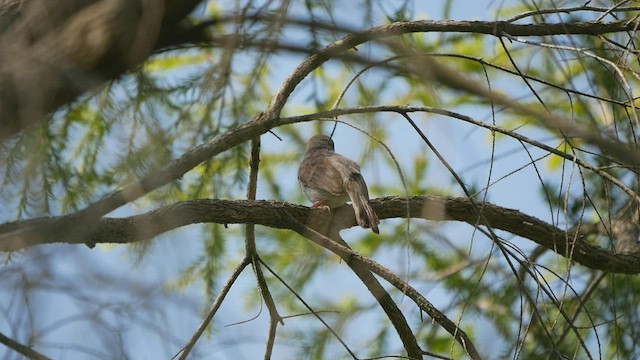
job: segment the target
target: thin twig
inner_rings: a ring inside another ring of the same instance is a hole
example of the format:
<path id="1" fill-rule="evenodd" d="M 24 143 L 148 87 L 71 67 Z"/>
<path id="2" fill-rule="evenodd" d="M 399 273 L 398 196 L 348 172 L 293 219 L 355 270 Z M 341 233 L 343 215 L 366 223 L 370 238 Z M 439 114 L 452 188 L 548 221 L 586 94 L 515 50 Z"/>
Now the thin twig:
<path id="1" fill-rule="evenodd" d="M 282 318 L 279 314 L 272 296 L 269 289 L 261 267 L 261 262 L 257 251 L 255 239 L 255 225 L 251 223 L 246 224 L 245 245 L 246 256 L 250 258 L 255 275 L 259 291 L 269 312 L 270 320 L 269 333 L 264 356 L 265 360 L 270 359 L 272 354 L 278 322 L 284 324 Z M 256 200 L 257 184 L 260 156 L 260 137 L 255 137 L 251 142 L 251 150 L 249 166 L 250 170 L 247 192 L 247 200 Z"/>
<path id="2" fill-rule="evenodd" d="M 595 36 L 613 32 L 633 31 L 637 25 L 626 20 L 602 23 L 567 23 L 518 25 L 499 21 L 438 21 L 418 20 L 420 21 L 399 22 L 372 28 L 352 34 L 334 42 L 302 62 L 284 82 L 265 111 L 255 117 L 249 122 L 231 130 L 187 151 L 181 156 L 162 167 L 107 195 L 70 217 L 79 232 L 106 214 L 170 182 L 180 178 L 194 167 L 228 149 L 254 137 L 265 133 L 277 126 L 284 125 L 279 116 L 291 93 L 306 76 L 330 59 L 339 57 L 360 44 L 411 33 L 450 32 L 473 33 L 491 35 L 509 34 L 513 36 L 542 36 L 580 34 Z M 605 141 L 585 130 L 576 132 L 587 140 L 598 146 L 610 146 L 614 157 L 625 159 L 635 165 L 640 165 L 640 161 L 626 149 L 622 149 L 617 142 Z M 497 101 L 499 96 L 495 95 L 496 103 L 536 117 L 536 112 L 523 105 L 510 101 Z M 540 119 L 548 126 L 567 130 L 576 128 L 557 118 L 548 115 Z M 452 72 L 447 69 L 436 75 L 441 79 L 448 78 L 451 86 L 452 76 L 443 76 Z M 459 81 L 454 87 L 458 87 L 462 85 Z"/>
<path id="3" fill-rule="evenodd" d="M 481 208 L 471 195 L 464 182 L 450 165 L 439 152 L 413 120 L 405 113 L 400 113 L 411 125 L 429 148 L 436 156 L 454 178 L 468 198 L 474 209 L 480 224 L 485 226 L 490 239 L 496 244 L 498 248 L 503 254 L 508 265 L 518 281 L 522 290 L 522 294 L 526 297 L 530 304 L 535 304 L 535 302 L 518 273 L 509 256 L 510 252 L 505 247 L 496 234 L 490 223 L 486 218 Z M 553 339 L 552 335 L 546 327 L 537 308 L 533 306 L 532 310 L 541 323 L 541 327 L 549 339 Z M 575 331 L 576 336 L 580 344 L 587 352 L 588 357 L 591 358 L 589 353 L 579 332 Z M 559 311 L 563 316 L 567 317 L 566 313 L 558 306 Z M 558 352 L 553 341 L 554 352 Z M 516 261 L 521 262 L 514 255 L 513 257 Z"/>
<path id="4" fill-rule="evenodd" d="M 570 136 L 580 137 L 616 159 L 630 165 L 629 170 L 639 171 L 635 168 L 640 167 L 640 151 L 631 147 L 625 143 L 605 137 L 600 131 L 578 126 L 570 119 L 543 111 L 538 111 L 530 106 L 514 100 L 504 95 L 492 92 L 472 79 L 448 68 L 429 58 L 425 58 L 421 63 L 411 63 L 408 69 L 415 76 L 425 81 L 437 82 L 452 89 L 466 92 L 484 98 L 489 99 L 500 105 L 520 114 L 531 117 L 539 121 L 550 130 L 562 132 Z M 400 54 L 406 55 L 415 54 L 415 50 L 407 47 L 400 43 L 387 41 L 387 46 Z"/>
<path id="5" fill-rule="evenodd" d="M 583 310 L 588 313 L 588 310 L 585 305 L 592 295 L 594 295 L 598 289 L 599 284 L 601 283 L 608 274 L 606 272 L 602 272 L 596 276 L 595 280 L 590 283 L 582 296 L 578 298 L 580 306 L 577 307 L 571 319 L 571 325 L 575 322 L 580 314 Z M 571 330 L 568 324 L 562 331 L 559 336 L 557 342 L 561 343 Z"/>
<path id="6" fill-rule="evenodd" d="M 404 113 L 421 112 L 437 114 L 456 119 L 497 132 L 507 135 L 515 139 L 529 144 L 573 162 L 582 167 L 591 170 L 618 187 L 640 204 L 640 195 L 628 187 L 618 179 L 605 171 L 603 169 L 578 158 L 574 155 L 566 153 L 540 142 L 521 135 L 514 131 L 508 130 L 498 126 L 488 124 L 482 121 L 476 120 L 468 116 L 448 110 L 424 106 L 375 105 L 362 107 L 338 109 L 306 115 L 301 115 L 288 118 L 283 118 L 280 120 L 290 123 L 330 118 L 341 115 L 376 112 L 395 112 L 399 114 Z M 628 164 L 625 168 L 629 168 Z"/>
<path id="7" fill-rule="evenodd" d="M 349 262 L 343 258 L 347 264 L 363 283 L 382 308 L 396 330 L 405 348 L 410 359 L 419 359 L 421 350 L 417 342 L 416 338 L 408 324 L 405 317 L 389 294 L 373 275 L 369 269 L 358 264 Z M 332 231 L 331 235 L 331 239 L 342 246 L 350 249 L 349 245 L 342 239 L 337 231 Z"/>
<path id="8" fill-rule="evenodd" d="M 580 6 L 576 7 L 561 8 L 545 9 L 541 9 L 527 12 L 519 14 L 504 21 L 512 23 L 518 20 L 528 17 L 547 14 L 556 14 L 563 13 L 567 14 L 575 12 L 583 11 L 588 12 L 600 12 L 604 13 L 603 15 L 609 14 L 612 10 L 612 8 L 601 7 L 585 6 Z M 625 7 L 617 8 L 616 11 L 620 12 L 624 12 L 635 11 L 640 10 L 640 7 L 634 6 L 629 7 Z M 602 14 L 597 21 L 602 20 Z"/>
<path id="9" fill-rule="evenodd" d="M 365 268 L 383 278 L 412 300 L 419 308 L 430 316 L 433 320 L 439 324 L 458 341 L 466 353 L 473 359 L 481 359 L 473 343 L 463 330 L 459 328 L 414 288 L 392 272 L 373 260 L 358 253 L 348 247 L 341 244 L 305 225 L 289 214 L 289 218 L 292 223 L 293 230 L 317 244 L 333 252 L 342 258 L 346 264 L 351 264 L 355 263 Z"/>
<path id="10" fill-rule="evenodd" d="M 357 357 L 353 351 L 349 347 L 346 343 L 328 323 L 318 315 L 321 312 L 317 312 L 311 308 L 311 307 L 289 284 L 272 269 L 263 260 L 259 259 L 262 265 L 276 278 L 307 308 L 310 312 L 312 314 L 332 333 L 349 354 L 350 354 L 352 358 L 357 359 Z"/>
<path id="11" fill-rule="evenodd" d="M 50 358 L 34 350 L 30 347 L 22 344 L 8 337 L 0 332 L 0 343 L 28 358 L 36 360 L 49 360 Z"/>
<path id="12" fill-rule="evenodd" d="M 640 126 L 640 120 L 638 116 L 634 102 L 633 90 L 624 75 L 619 65 L 607 59 L 597 55 L 591 52 L 586 49 L 563 45 L 551 44 L 533 41 L 516 37 L 505 33 L 504 35 L 511 40 L 520 43 L 558 50 L 565 50 L 575 52 L 597 60 L 598 61 L 608 64 L 615 72 L 618 76 L 625 90 L 625 94 L 629 100 L 629 103 L 635 124 Z M 628 68 L 624 70 L 628 70 L 635 77 L 640 78 L 640 76 L 634 71 Z"/>
<path id="13" fill-rule="evenodd" d="M 251 263 L 251 258 L 245 257 L 234 270 L 229 278 L 221 290 L 208 312 L 206 316 L 183 349 L 173 357 L 174 359 L 179 355 L 179 360 L 186 360 L 192 349 L 211 321 L 221 305 L 232 286 L 245 268 L 245 267 Z"/>

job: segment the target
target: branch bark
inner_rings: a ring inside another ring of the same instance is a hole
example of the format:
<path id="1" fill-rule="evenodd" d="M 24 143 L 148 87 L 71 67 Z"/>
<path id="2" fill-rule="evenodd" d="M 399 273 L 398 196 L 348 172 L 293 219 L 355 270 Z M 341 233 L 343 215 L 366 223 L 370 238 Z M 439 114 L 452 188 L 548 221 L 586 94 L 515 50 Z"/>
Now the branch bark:
<path id="1" fill-rule="evenodd" d="M 351 206 L 344 206 L 328 214 L 320 210 L 313 210 L 307 207 L 279 201 L 266 201 L 201 199 L 192 201 L 178 202 L 140 215 L 123 218 L 103 218 L 81 233 L 71 227 L 76 225 L 74 216 L 49 217 L 0 224 L 0 251 L 14 251 L 38 245 L 54 243 L 80 244 L 117 243 L 131 243 L 150 239 L 160 234 L 186 225 L 200 223 L 243 224 L 249 223 L 282 229 L 295 229 L 290 217 L 323 234 L 332 229 L 343 230 L 357 225 Z M 609 272 L 632 274 L 640 273 L 640 257 L 636 255 L 617 254 L 589 243 L 581 231 L 568 232 L 519 211 L 490 204 L 478 202 L 486 219 L 492 228 L 505 231 L 537 243 L 575 262 L 590 268 Z M 425 195 L 412 197 L 392 196 L 371 200 L 372 207 L 381 219 L 396 218 L 419 218 L 434 221 L 461 221 L 476 227 L 477 219 L 473 206 L 468 199 Z M 407 215 L 407 200 L 411 211 Z"/>

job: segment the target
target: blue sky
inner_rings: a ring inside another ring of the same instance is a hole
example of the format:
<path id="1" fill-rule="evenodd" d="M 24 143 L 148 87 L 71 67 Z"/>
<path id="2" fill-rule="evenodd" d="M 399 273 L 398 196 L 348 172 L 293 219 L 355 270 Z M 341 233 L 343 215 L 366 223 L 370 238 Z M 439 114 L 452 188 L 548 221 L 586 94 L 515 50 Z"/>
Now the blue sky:
<path id="1" fill-rule="evenodd" d="M 31 309 L 26 305 L 15 305 L 21 298 L 13 291 L 0 291 L 0 324 L 0 331 L 23 341 L 24 331 L 10 326 L 15 323 L 27 324 L 16 319 L 31 311 L 35 314 L 35 328 L 51 326 L 61 320 L 88 312 L 99 318 L 105 325 L 103 330 L 88 328 L 81 318 L 56 325 L 56 332 L 46 335 L 38 349 L 54 358 L 77 359 L 88 358 L 69 348 L 59 350 L 46 344 L 84 343 L 101 357 L 151 359 L 164 358 L 181 347 L 195 330 L 209 304 L 203 296 L 200 282 L 184 291 L 167 294 L 162 284 L 176 279 L 177 274 L 201 254 L 200 227 L 192 226 L 160 236 L 154 240 L 150 252 L 140 259 L 125 246 L 98 246 L 94 249 L 78 246 L 53 245 L 31 250 L 14 255 L 4 271 L 15 275 L 23 271 L 27 279 L 49 283 L 49 290 L 38 292 L 37 297 L 46 303 L 49 307 Z M 256 287 L 251 270 L 247 269 L 232 291 L 213 322 L 214 336 L 201 339 L 195 349 L 198 358 L 215 359 L 253 359 L 264 350 L 268 316 L 265 308 L 259 317 L 249 323 L 224 327 L 256 316 L 255 309 L 247 310 L 245 294 Z M 446 118 L 435 116 L 415 116 L 433 143 L 456 170 L 472 169 L 462 172 L 465 181 L 477 185 L 486 182 L 488 167 L 472 168 L 479 160 L 489 158 L 491 139 L 488 133 Z M 550 219 L 549 210 L 540 199 L 539 184 L 534 170 L 530 167 L 492 186 L 490 201 L 506 207 L 518 208 L 546 220 Z M 417 153 L 427 153 L 431 162 L 424 182 L 440 187 L 448 184 L 453 193 L 463 193 L 449 182 L 449 177 L 443 166 L 437 163 L 426 147 L 398 115 L 389 115 L 390 137 L 388 144 L 404 169 L 409 169 Z M 450 19 L 479 20 L 494 20 L 494 15 L 489 9 L 496 1 L 453 1 Z M 505 175 L 529 161 L 526 153 L 519 151 L 517 142 L 505 140 L 498 143 L 497 154 L 514 153 L 497 161 L 493 180 Z M 341 125 L 335 137 L 337 151 L 353 159 L 363 158 L 363 142 L 354 130 Z M 360 285 L 344 266 L 336 266 L 327 277 L 345 279 L 332 284 L 331 291 L 338 296 Z M 370 163 L 362 168 L 366 178 L 371 183 L 397 180 L 397 175 Z M 418 18 L 441 19 L 443 1 L 426 2 L 416 1 Z M 273 74 L 272 85 L 274 89 L 294 68 L 302 58 L 287 56 Z M 131 319 L 118 319 L 112 309 L 142 293 L 144 300 L 130 305 Z M 375 259 L 401 272 L 406 266 L 406 254 L 399 253 Z M 110 339 L 100 338 L 102 331 L 114 331 L 112 342 L 122 337 L 128 345 L 121 353 L 109 353 Z M 282 176 L 283 186 L 290 190 L 290 200 L 298 196 L 294 170 Z M 263 148 L 270 151 L 287 150 L 287 146 L 268 134 L 263 137 Z M 450 224 L 444 230 L 468 240 L 472 229 L 467 225 Z M 274 358 L 291 358 L 292 349 L 284 338 L 276 344 Z M 446 305 L 448 299 L 440 299 L 444 292 L 435 285 L 424 293 L 438 305 Z M 64 288 L 56 288 L 56 284 L 81 285 L 80 300 L 67 296 Z M 486 253 L 490 248 L 490 242 L 478 236 L 473 245 L 474 254 Z M 500 344 L 480 338 L 475 344 L 488 354 Z M 230 258 L 240 258 L 243 243 L 239 241 L 227 249 Z M 111 216 L 124 216 L 141 210 L 133 206 L 116 210 Z M 166 327 L 170 338 L 164 339 L 149 330 L 154 327 Z M 25 278 L 6 278 L 0 281 L 6 289 Z M 364 229 L 354 229 L 346 231 L 345 238 L 358 237 Z M 0 347 L 0 357 L 12 358 L 12 352 Z M 305 96 L 303 87 L 302 94 L 294 94 L 292 101 L 298 104 Z M 242 234 L 242 226 L 230 226 L 230 232 Z M 125 291 L 113 289 L 109 285 L 125 283 Z M 166 315 L 155 312 L 154 308 L 170 308 Z M 474 114 L 477 109 L 464 106 L 461 111 Z M 544 132 L 532 131 L 531 136 L 544 137 Z M 412 311 L 409 301 L 401 303 L 407 311 Z M 312 136 L 310 125 L 295 125 L 305 129 Z M 106 303 L 94 308 L 93 299 Z M 98 274 L 108 273 L 110 284 Z M 296 327 L 296 320 L 289 320 L 286 326 Z M 504 86 L 517 86 L 520 92 L 523 84 L 502 84 Z M 344 119 L 357 125 L 358 117 Z M 342 22 L 348 23 L 350 13 L 346 12 Z M 268 197 L 267 193 L 260 188 L 259 197 Z M 481 113 L 478 118 L 483 119 L 489 114 Z M 389 226 L 385 220 L 380 228 Z M 525 248 L 532 244 L 517 244 Z M 136 319 L 136 307 L 141 310 Z"/>

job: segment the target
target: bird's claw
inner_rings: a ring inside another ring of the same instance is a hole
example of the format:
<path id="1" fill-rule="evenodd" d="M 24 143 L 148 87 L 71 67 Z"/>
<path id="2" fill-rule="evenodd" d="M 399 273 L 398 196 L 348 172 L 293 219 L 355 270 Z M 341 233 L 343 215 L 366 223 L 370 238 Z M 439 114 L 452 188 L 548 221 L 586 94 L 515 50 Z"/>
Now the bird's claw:
<path id="1" fill-rule="evenodd" d="M 330 207 L 321 202 L 317 201 L 318 202 L 314 202 L 311 207 L 312 209 L 317 208 L 315 209 L 320 209 L 324 211 L 330 212 Z"/>

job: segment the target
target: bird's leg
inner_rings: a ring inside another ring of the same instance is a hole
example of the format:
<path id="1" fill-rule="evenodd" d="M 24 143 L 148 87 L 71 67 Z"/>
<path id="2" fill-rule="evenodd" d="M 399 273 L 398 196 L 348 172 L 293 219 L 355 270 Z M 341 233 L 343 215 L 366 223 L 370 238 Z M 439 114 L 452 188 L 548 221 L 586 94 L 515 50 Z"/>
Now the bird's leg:
<path id="1" fill-rule="evenodd" d="M 311 208 L 316 208 L 321 209 L 325 211 L 330 212 L 330 207 L 327 205 L 322 201 L 315 201 L 311 206 Z"/>

